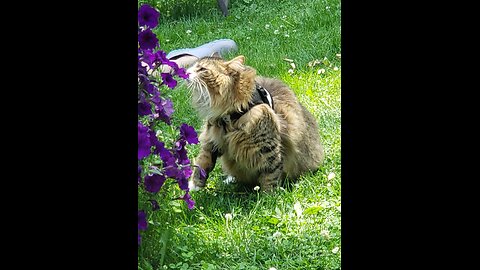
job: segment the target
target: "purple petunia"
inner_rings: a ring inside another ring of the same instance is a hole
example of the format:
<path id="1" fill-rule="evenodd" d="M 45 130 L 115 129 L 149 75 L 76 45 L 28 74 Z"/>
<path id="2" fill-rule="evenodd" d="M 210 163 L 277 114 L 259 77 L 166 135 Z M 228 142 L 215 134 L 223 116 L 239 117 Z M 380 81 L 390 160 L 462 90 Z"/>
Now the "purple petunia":
<path id="1" fill-rule="evenodd" d="M 156 113 L 158 118 L 162 120 L 166 123 L 170 125 L 171 123 L 170 118 L 174 111 L 173 104 L 171 100 L 167 99 L 161 99 L 159 103 L 157 101 L 156 105 L 155 112 Z"/>
<path id="2" fill-rule="evenodd" d="M 180 148 L 182 149 L 176 150 L 177 159 L 179 164 L 183 165 L 187 165 L 190 164 L 190 161 L 187 154 L 187 150 L 184 148 Z"/>
<path id="3" fill-rule="evenodd" d="M 181 169 L 177 170 L 176 179 L 179 186 L 181 190 L 185 190 L 186 192 L 189 188 L 188 187 L 188 179 L 191 175 L 192 174 L 192 170 L 190 166 L 183 166 Z"/>
<path id="4" fill-rule="evenodd" d="M 158 90 L 156 86 L 150 83 L 147 84 L 146 83 L 144 88 L 147 92 L 148 93 L 152 95 L 156 95 L 158 92 Z"/>
<path id="5" fill-rule="evenodd" d="M 180 128 L 180 133 L 183 138 L 190 144 L 196 144 L 199 142 L 198 139 L 197 134 L 193 127 L 188 125 L 188 124 L 183 123 Z"/>
<path id="6" fill-rule="evenodd" d="M 146 230 L 147 228 L 146 214 L 143 210 L 139 210 L 141 211 L 138 211 L 138 230 Z"/>
<path id="7" fill-rule="evenodd" d="M 140 116 L 151 115 L 152 113 L 152 105 L 147 101 L 143 102 L 139 102 L 138 105 L 138 115 Z"/>
<path id="8" fill-rule="evenodd" d="M 139 122 L 138 123 L 138 158 L 139 160 L 149 155 L 151 151 L 151 141 L 149 137 L 148 128 Z"/>
<path id="9" fill-rule="evenodd" d="M 157 27 L 160 14 L 158 11 L 157 11 L 152 7 L 147 4 L 143 4 L 139 9 L 138 14 L 138 21 L 139 25 L 143 26 L 145 25 L 151 28 Z"/>
<path id="10" fill-rule="evenodd" d="M 162 81 L 163 79 L 163 84 L 167 85 L 168 87 L 172 89 L 176 87 L 177 83 L 177 82 L 170 73 L 161 73 Z"/>
<path id="11" fill-rule="evenodd" d="M 145 189 L 149 192 L 153 193 L 157 193 L 163 185 L 165 181 L 166 180 L 164 176 L 159 174 L 154 174 L 152 175 L 147 175 L 144 177 L 144 181 Z"/>
<path id="12" fill-rule="evenodd" d="M 138 41 L 141 49 L 145 50 L 148 49 L 154 49 L 157 45 L 158 47 L 158 39 L 154 33 L 149 29 L 148 29 L 141 31 L 138 35 Z"/>
<path id="13" fill-rule="evenodd" d="M 174 162 L 174 157 L 172 153 L 164 147 L 164 143 L 159 141 L 155 146 L 154 153 L 160 155 L 160 157 L 164 163 L 164 167 L 169 166 L 169 161 L 173 160 Z"/>
<path id="14" fill-rule="evenodd" d="M 175 162 L 175 159 L 173 159 L 173 164 L 169 164 L 169 166 L 164 166 L 164 170 L 165 176 L 171 178 L 176 179 L 179 174 L 179 170 Z M 170 159 L 170 162 L 172 162 L 172 159 Z"/>
<path id="15" fill-rule="evenodd" d="M 191 198 L 191 196 L 188 192 L 182 197 L 180 198 L 186 202 L 189 209 L 192 209 L 194 207 L 195 203 Z"/>
<path id="16" fill-rule="evenodd" d="M 180 68 L 176 70 L 177 75 L 182 78 L 184 79 L 188 79 L 189 77 L 188 73 L 185 72 L 187 71 L 183 68 Z"/>

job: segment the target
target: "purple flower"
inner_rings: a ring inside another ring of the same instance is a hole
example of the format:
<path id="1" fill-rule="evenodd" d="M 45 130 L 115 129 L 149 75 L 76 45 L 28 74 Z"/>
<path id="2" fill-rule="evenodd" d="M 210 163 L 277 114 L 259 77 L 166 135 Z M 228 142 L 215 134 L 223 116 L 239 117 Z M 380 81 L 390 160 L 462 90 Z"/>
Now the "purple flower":
<path id="1" fill-rule="evenodd" d="M 189 209 L 191 210 L 194 206 L 195 202 L 191 199 L 191 195 L 187 192 L 183 197 L 180 198 L 186 202 Z"/>
<path id="2" fill-rule="evenodd" d="M 152 175 L 147 175 L 144 177 L 144 181 L 145 189 L 149 192 L 153 193 L 157 193 L 163 185 L 165 181 L 165 177 L 162 175 L 158 174 L 154 174 Z"/>
<path id="3" fill-rule="evenodd" d="M 149 83 L 147 84 L 146 84 L 144 88 L 147 92 L 148 93 L 152 95 L 154 95 L 158 93 L 158 91 L 157 87 L 150 83 Z"/>
<path id="4" fill-rule="evenodd" d="M 165 176 L 169 177 L 170 178 L 176 179 L 180 172 L 176 164 L 175 163 L 175 159 L 173 159 L 173 164 L 168 166 L 164 166 L 164 170 Z"/>
<path id="5" fill-rule="evenodd" d="M 141 61 L 138 61 L 138 65 L 137 70 L 140 78 L 140 75 L 142 75 L 146 76 L 148 73 L 146 69 L 146 67 L 141 64 Z"/>
<path id="6" fill-rule="evenodd" d="M 168 161 L 169 159 L 173 157 L 172 153 L 164 147 L 164 143 L 159 141 L 155 145 L 154 153 L 160 155 L 160 157 L 162 160 L 162 161 L 166 162 L 166 160 Z"/>
<path id="7" fill-rule="evenodd" d="M 180 128 L 180 133 L 183 138 L 190 144 L 196 144 L 199 142 L 198 139 L 197 134 L 193 127 L 190 126 L 184 123 L 183 123 Z"/>
<path id="8" fill-rule="evenodd" d="M 188 79 L 189 77 L 188 73 L 185 72 L 187 71 L 183 68 L 180 68 L 176 70 L 177 75 L 182 78 L 184 79 Z"/>
<path id="9" fill-rule="evenodd" d="M 138 158 L 139 160 L 149 155 L 151 150 L 150 151 L 151 145 L 151 140 L 150 140 L 148 132 L 148 128 L 139 122 L 138 123 Z"/>
<path id="10" fill-rule="evenodd" d="M 158 61 L 160 65 L 161 64 L 166 64 L 170 62 L 178 66 L 175 62 L 170 61 L 167 57 L 167 55 L 164 51 L 160 50 L 159 49 L 156 53 L 155 51 L 155 61 Z"/>
<path id="11" fill-rule="evenodd" d="M 143 4 L 139 9 L 138 14 L 138 21 L 139 25 L 146 25 L 151 28 L 157 27 L 160 14 L 160 13 L 153 8 L 147 4 Z"/>
<path id="12" fill-rule="evenodd" d="M 157 54 L 152 51 L 153 50 L 148 49 L 143 51 L 143 54 L 141 58 L 139 58 L 139 61 L 146 63 L 150 68 L 151 69 L 153 69 L 155 65 L 155 63 L 157 59 Z"/>
<path id="13" fill-rule="evenodd" d="M 172 89 L 176 87 L 177 83 L 177 82 L 170 73 L 161 73 L 162 81 L 163 79 L 163 84 L 167 85 L 168 87 Z"/>
<path id="14" fill-rule="evenodd" d="M 145 29 L 147 30 L 141 31 L 138 35 L 138 41 L 141 49 L 145 50 L 147 49 L 151 49 L 155 48 L 158 44 L 158 39 L 156 36 L 150 29 Z"/>
<path id="15" fill-rule="evenodd" d="M 155 111 L 158 115 L 158 118 L 162 120 L 166 123 L 170 125 L 171 124 L 170 119 L 170 118 L 174 111 L 173 104 L 169 99 L 163 100 L 165 99 L 160 99 L 162 100 L 158 103 L 156 103 L 156 106 Z"/>
<path id="16" fill-rule="evenodd" d="M 170 99 L 166 99 L 164 100 L 163 100 L 161 104 L 162 104 L 164 113 L 167 117 L 169 117 L 173 114 L 174 110 L 172 101 Z"/>
<path id="17" fill-rule="evenodd" d="M 159 141 L 156 135 L 155 131 L 153 131 L 153 126 L 150 126 L 149 132 L 150 142 L 151 140 L 151 145 L 156 147 L 162 147 L 165 145 Z"/>
<path id="18" fill-rule="evenodd" d="M 140 116 L 151 115 L 152 113 L 152 108 L 151 104 L 147 101 L 143 102 L 139 102 L 138 105 L 138 115 Z"/>
<path id="19" fill-rule="evenodd" d="M 187 150 L 184 148 L 183 148 L 176 151 L 178 163 L 182 165 L 186 165 L 190 164 L 190 161 L 187 154 Z"/>
<path id="20" fill-rule="evenodd" d="M 153 200 L 148 200 L 151 202 L 152 206 L 152 210 L 155 211 L 159 209 L 160 208 L 158 203 L 157 201 L 152 199 Z"/>
<path id="21" fill-rule="evenodd" d="M 138 230 L 146 230 L 147 228 L 146 214 L 143 210 L 139 210 L 141 211 L 138 211 Z"/>
<path id="22" fill-rule="evenodd" d="M 191 175 L 192 174 L 192 170 L 190 166 L 184 166 L 180 169 L 177 168 L 177 172 L 176 177 L 175 177 L 180 188 L 181 189 L 187 191 L 188 189 L 188 179 Z"/>
<path id="23" fill-rule="evenodd" d="M 185 179 L 188 179 L 192 174 L 193 171 L 192 170 L 190 166 L 184 166 L 181 171 L 183 175 L 184 180 Z"/>

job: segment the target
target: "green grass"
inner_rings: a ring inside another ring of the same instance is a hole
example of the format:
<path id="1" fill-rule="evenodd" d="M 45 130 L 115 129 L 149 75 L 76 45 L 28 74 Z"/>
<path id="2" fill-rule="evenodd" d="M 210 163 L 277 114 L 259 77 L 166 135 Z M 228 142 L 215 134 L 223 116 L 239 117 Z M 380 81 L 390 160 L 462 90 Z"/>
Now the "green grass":
<path id="1" fill-rule="evenodd" d="M 174 49 L 197 46 L 216 39 L 227 38 L 235 40 L 239 47 L 237 54 L 243 54 L 246 58 L 246 64 L 256 68 L 258 74 L 282 79 L 294 90 L 300 102 L 308 108 L 318 121 L 326 155 L 324 167 L 316 173 L 304 175 L 300 181 L 286 189 L 281 188 L 272 194 L 238 189 L 233 185 L 224 185 L 220 165 L 216 166 L 208 180 L 207 189 L 191 194 L 196 203 L 194 210 L 188 210 L 184 202 L 170 199 L 181 195 L 174 183 L 167 183 L 156 197 L 162 202 L 161 209 L 149 217 L 149 228 L 143 235 L 143 242 L 139 249 L 139 269 L 267 269 L 274 267 L 279 270 L 290 269 L 340 269 L 341 253 L 341 94 L 341 60 L 335 55 L 340 54 L 340 1 L 321 0 L 301 1 L 292 0 L 262 1 L 247 0 L 239 1 L 231 0 L 230 15 L 225 19 L 218 10 L 215 0 L 176 1 L 175 6 L 168 5 L 174 2 L 165 0 L 157 3 L 162 15 L 157 33 L 162 49 L 167 52 Z M 192 108 L 184 84 L 172 90 L 162 90 L 173 99 L 175 109 L 173 127 L 185 122 L 200 130 L 201 122 Z M 194 158 L 200 149 L 198 145 L 189 146 L 189 157 Z M 139 199 L 140 208 L 146 198 L 142 192 Z M 285 58 L 294 60 L 295 68 L 288 62 Z M 225 214 L 231 214 L 233 218 L 226 221 Z M 317 59 L 316 65 L 308 65 Z M 325 73 L 318 73 L 319 69 L 324 69 Z"/>

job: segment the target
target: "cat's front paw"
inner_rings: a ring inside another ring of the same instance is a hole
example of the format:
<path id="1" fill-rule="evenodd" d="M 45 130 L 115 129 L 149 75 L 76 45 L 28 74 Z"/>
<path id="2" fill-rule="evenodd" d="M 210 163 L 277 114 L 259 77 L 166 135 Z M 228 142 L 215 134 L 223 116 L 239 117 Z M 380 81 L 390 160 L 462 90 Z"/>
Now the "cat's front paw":
<path id="1" fill-rule="evenodd" d="M 194 183 L 196 182 L 194 180 L 190 180 L 188 184 L 189 191 L 198 191 L 204 188 L 205 187 L 201 187 Z"/>
<path id="2" fill-rule="evenodd" d="M 205 183 L 206 179 L 207 178 L 206 173 L 201 167 L 197 166 L 195 166 L 193 170 L 193 172 L 188 185 L 190 191 L 197 191 L 202 189 L 205 187 Z"/>

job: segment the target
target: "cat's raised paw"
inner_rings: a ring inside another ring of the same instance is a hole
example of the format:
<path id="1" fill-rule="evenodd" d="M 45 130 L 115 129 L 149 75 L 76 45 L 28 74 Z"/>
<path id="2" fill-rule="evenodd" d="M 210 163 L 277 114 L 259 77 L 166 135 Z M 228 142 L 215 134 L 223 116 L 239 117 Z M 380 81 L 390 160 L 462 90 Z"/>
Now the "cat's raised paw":
<path id="1" fill-rule="evenodd" d="M 202 189 L 204 187 L 197 186 L 193 180 L 190 180 L 188 184 L 189 191 L 198 191 Z"/>

